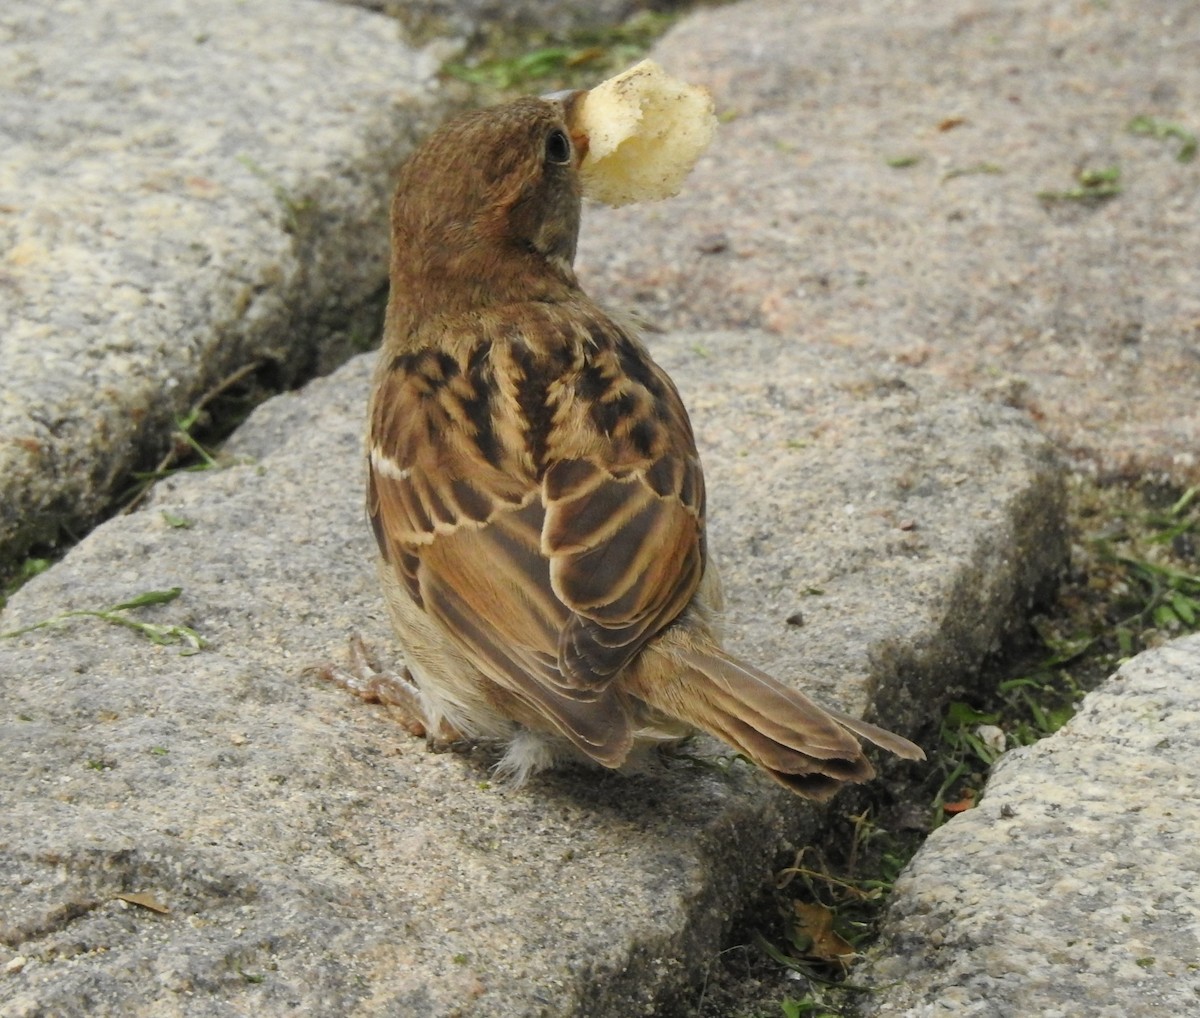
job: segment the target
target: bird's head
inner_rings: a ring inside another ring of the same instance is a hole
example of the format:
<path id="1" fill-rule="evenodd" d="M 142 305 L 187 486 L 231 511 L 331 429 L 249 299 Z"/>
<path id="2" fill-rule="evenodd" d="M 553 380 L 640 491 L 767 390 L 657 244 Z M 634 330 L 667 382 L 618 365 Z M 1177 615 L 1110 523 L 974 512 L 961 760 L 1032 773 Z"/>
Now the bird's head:
<path id="1" fill-rule="evenodd" d="M 501 300 L 536 298 L 538 286 L 576 288 L 573 264 L 580 222 L 581 190 L 578 169 L 586 151 L 586 138 L 570 130 L 571 114 L 583 91 L 544 98 L 526 98 L 454 117 L 426 140 L 402 168 L 392 209 L 392 281 L 408 289 L 405 300 L 425 305 L 424 311 L 440 310 L 425 295 L 469 308 Z"/>

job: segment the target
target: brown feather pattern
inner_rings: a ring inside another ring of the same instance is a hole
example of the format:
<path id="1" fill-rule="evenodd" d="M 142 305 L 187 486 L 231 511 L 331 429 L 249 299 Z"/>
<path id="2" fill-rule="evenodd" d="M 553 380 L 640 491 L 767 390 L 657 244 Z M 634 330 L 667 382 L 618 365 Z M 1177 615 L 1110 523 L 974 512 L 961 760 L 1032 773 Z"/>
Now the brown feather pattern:
<path id="1" fill-rule="evenodd" d="M 817 798 L 874 773 L 854 734 L 911 758 L 921 751 L 897 735 L 830 711 L 721 650 L 707 623 L 719 596 L 715 575 L 706 575 L 704 480 L 688 415 L 673 384 L 630 330 L 617 324 L 580 290 L 571 267 L 579 221 L 578 160 L 586 140 L 570 134 L 570 158 L 562 159 L 572 102 L 523 100 L 451 121 L 417 152 L 402 171 L 393 208 L 392 291 L 370 410 L 367 509 L 380 554 L 392 616 L 428 712 L 448 718 L 461 730 L 515 739 L 521 731 L 565 741 L 604 766 L 620 767 L 639 738 L 668 738 L 693 725 L 708 730 L 747 755 L 788 788 Z"/>
<path id="2" fill-rule="evenodd" d="M 611 321 L 587 310 L 535 306 L 533 328 L 520 332 L 473 319 L 456 324 L 481 333 L 453 344 L 457 355 L 429 347 L 392 359 L 378 385 L 372 418 L 372 451 L 369 473 L 369 510 L 382 555 L 390 562 L 418 556 L 426 573 L 438 569 L 464 579 L 480 564 L 470 556 L 484 554 L 510 566 L 516 578 L 509 592 L 539 607 L 543 633 L 554 627 L 548 649 L 564 662 L 563 687 L 604 685 L 634 656 L 648 637 L 682 612 L 698 586 L 703 562 L 703 484 L 690 426 L 678 394 L 664 374 L 647 372 L 649 385 L 623 373 L 618 349 L 636 343 Z M 514 617 L 496 591 L 484 586 L 494 598 L 480 612 L 504 615 L 491 624 L 507 640 L 528 629 L 505 624 Z M 419 569 L 405 584 L 431 611 Z M 618 403 L 625 408 L 618 422 L 593 408 Z M 454 539 L 459 530 L 484 531 L 473 542 Z"/>

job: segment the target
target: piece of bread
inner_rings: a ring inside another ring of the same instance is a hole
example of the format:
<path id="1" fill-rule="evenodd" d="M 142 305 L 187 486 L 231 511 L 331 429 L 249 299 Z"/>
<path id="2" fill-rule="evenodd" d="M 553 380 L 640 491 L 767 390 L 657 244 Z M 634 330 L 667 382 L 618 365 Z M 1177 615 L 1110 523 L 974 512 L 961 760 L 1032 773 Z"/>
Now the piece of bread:
<path id="1" fill-rule="evenodd" d="M 588 149 L 579 171 L 585 196 L 616 207 L 637 201 L 662 199 L 678 193 L 683 181 L 714 136 L 717 122 L 712 98 L 706 90 L 670 77 L 654 62 L 645 60 L 588 91 L 576 111 L 574 127 L 588 137 Z"/>

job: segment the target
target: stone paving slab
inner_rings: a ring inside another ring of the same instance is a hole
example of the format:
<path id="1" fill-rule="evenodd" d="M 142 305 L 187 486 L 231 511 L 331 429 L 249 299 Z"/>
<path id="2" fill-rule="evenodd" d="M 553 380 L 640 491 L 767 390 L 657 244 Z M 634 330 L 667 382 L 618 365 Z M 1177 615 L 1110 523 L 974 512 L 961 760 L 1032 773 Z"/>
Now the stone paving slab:
<path id="1" fill-rule="evenodd" d="M 163 0 L 126 4 L 6 0 L 0 13 L 0 417 L 0 559 L 17 557 L 31 543 L 82 530 L 128 481 L 130 467 L 165 448 L 173 420 L 229 371 L 258 360 L 276 385 L 310 372 L 323 342 L 386 282 L 386 212 L 392 171 L 444 105 L 428 87 L 434 61 L 402 45 L 395 21 L 351 7 L 308 0 L 209 0 L 202 4 Z"/>
<path id="2" fill-rule="evenodd" d="M 1003 757 L 991 775 L 981 804 L 933 832 L 897 884 L 881 940 L 871 963 L 854 971 L 854 982 L 877 986 L 863 1013 L 872 1016 L 995 1018 L 1036 1015 L 1052 1018 L 1146 1018 L 1200 1014 L 1200 637 L 1192 636 L 1139 655 L 1085 699 L 1078 714 L 1056 735 Z"/>
<path id="3" fill-rule="evenodd" d="M 403 3 L 389 3 L 385 0 L 338 0 L 385 11 L 399 20 L 410 37 L 418 41 L 437 38 L 483 41 L 498 35 L 516 38 L 529 35 L 541 46 L 551 37 L 560 39 L 584 29 L 599 30 L 622 21 L 640 10 L 661 8 L 663 4 L 638 0 L 590 0 L 585 4 L 569 0 L 407 0 Z"/>
<path id="4" fill-rule="evenodd" d="M 1130 121 L 1147 115 L 1166 128 L 1200 136 L 1200 4 L 1161 0 L 1132 3 L 1044 3 L 1039 0 L 964 0 L 947 5 L 913 0 L 755 0 L 695 11 L 660 42 L 654 56 L 671 72 L 712 86 L 724 125 L 680 197 L 659 205 L 589 210 L 580 252 L 583 277 L 596 293 L 635 307 L 664 328 L 761 327 L 800 342 L 836 342 L 868 362 L 904 362 L 945 378 L 959 388 L 1022 408 L 1082 465 L 1106 476 L 1163 476 L 1184 484 L 1200 482 L 1200 211 L 1200 155 L 1181 163 L 1182 139 L 1131 133 Z M 1111 199 L 1042 201 L 1038 193 L 1077 189 L 1079 170 L 1119 170 L 1121 193 Z"/>
<path id="5" fill-rule="evenodd" d="M 517 793 L 489 783 L 486 756 L 432 755 L 385 714 L 304 673 L 305 667 L 342 653 L 349 632 L 390 650 L 361 500 L 361 431 L 370 358 L 360 358 L 301 392 L 269 401 L 229 443 L 232 466 L 171 478 L 141 511 L 103 523 L 57 565 L 16 593 L 0 620 L 1 632 L 70 610 L 103 607 L 152 589 L 184 588 L 178 601 L 137 613 L 148 621 L 192 625 L 210 644 L 193 657 L 92 619 L 0 641 L 0 1014 L 8 1018 L 97 1015 L 457 1015 L 623 1017 L 691 1006 L 732 916 L 769 874 L 777 852 L 811 836 L 822 814 L 738 764 L 720 767 L 676 761 L 628 778 L 581 770 L 543 777 Z M 1063 562 L 1062 473 L 1050 446 L 1014 411 L 947 393 L 917 373 L 863 366 L 839 348 L 796 347 L 764 333 L 655 335 L 652 345 L 691 405 L 711 490 L 711 539 L 729 590 L 731 645 L 824 698 L 914 734 L 933 721 L 943 698 L 1020 619 Z M 116 896 L 145 893 L 171 910 L 161 915 Z"/>

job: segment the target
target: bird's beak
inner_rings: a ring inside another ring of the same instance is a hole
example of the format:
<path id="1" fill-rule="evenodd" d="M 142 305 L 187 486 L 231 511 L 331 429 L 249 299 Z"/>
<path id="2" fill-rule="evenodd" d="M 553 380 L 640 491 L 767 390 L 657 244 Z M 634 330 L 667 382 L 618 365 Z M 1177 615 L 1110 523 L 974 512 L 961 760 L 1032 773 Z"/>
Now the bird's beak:
<path id="1" fill-rule="evenodd" d="M 564 90 L 542 95 L 542 99 L 561 105 L 566 123 L 576 154 L 576 169 L 582 163 L 587 154 L 589 146 L 588 136 L 576 124 L 576 115 L 582 104 L 583 99 L 587 94 L 587 90 Z"/>

